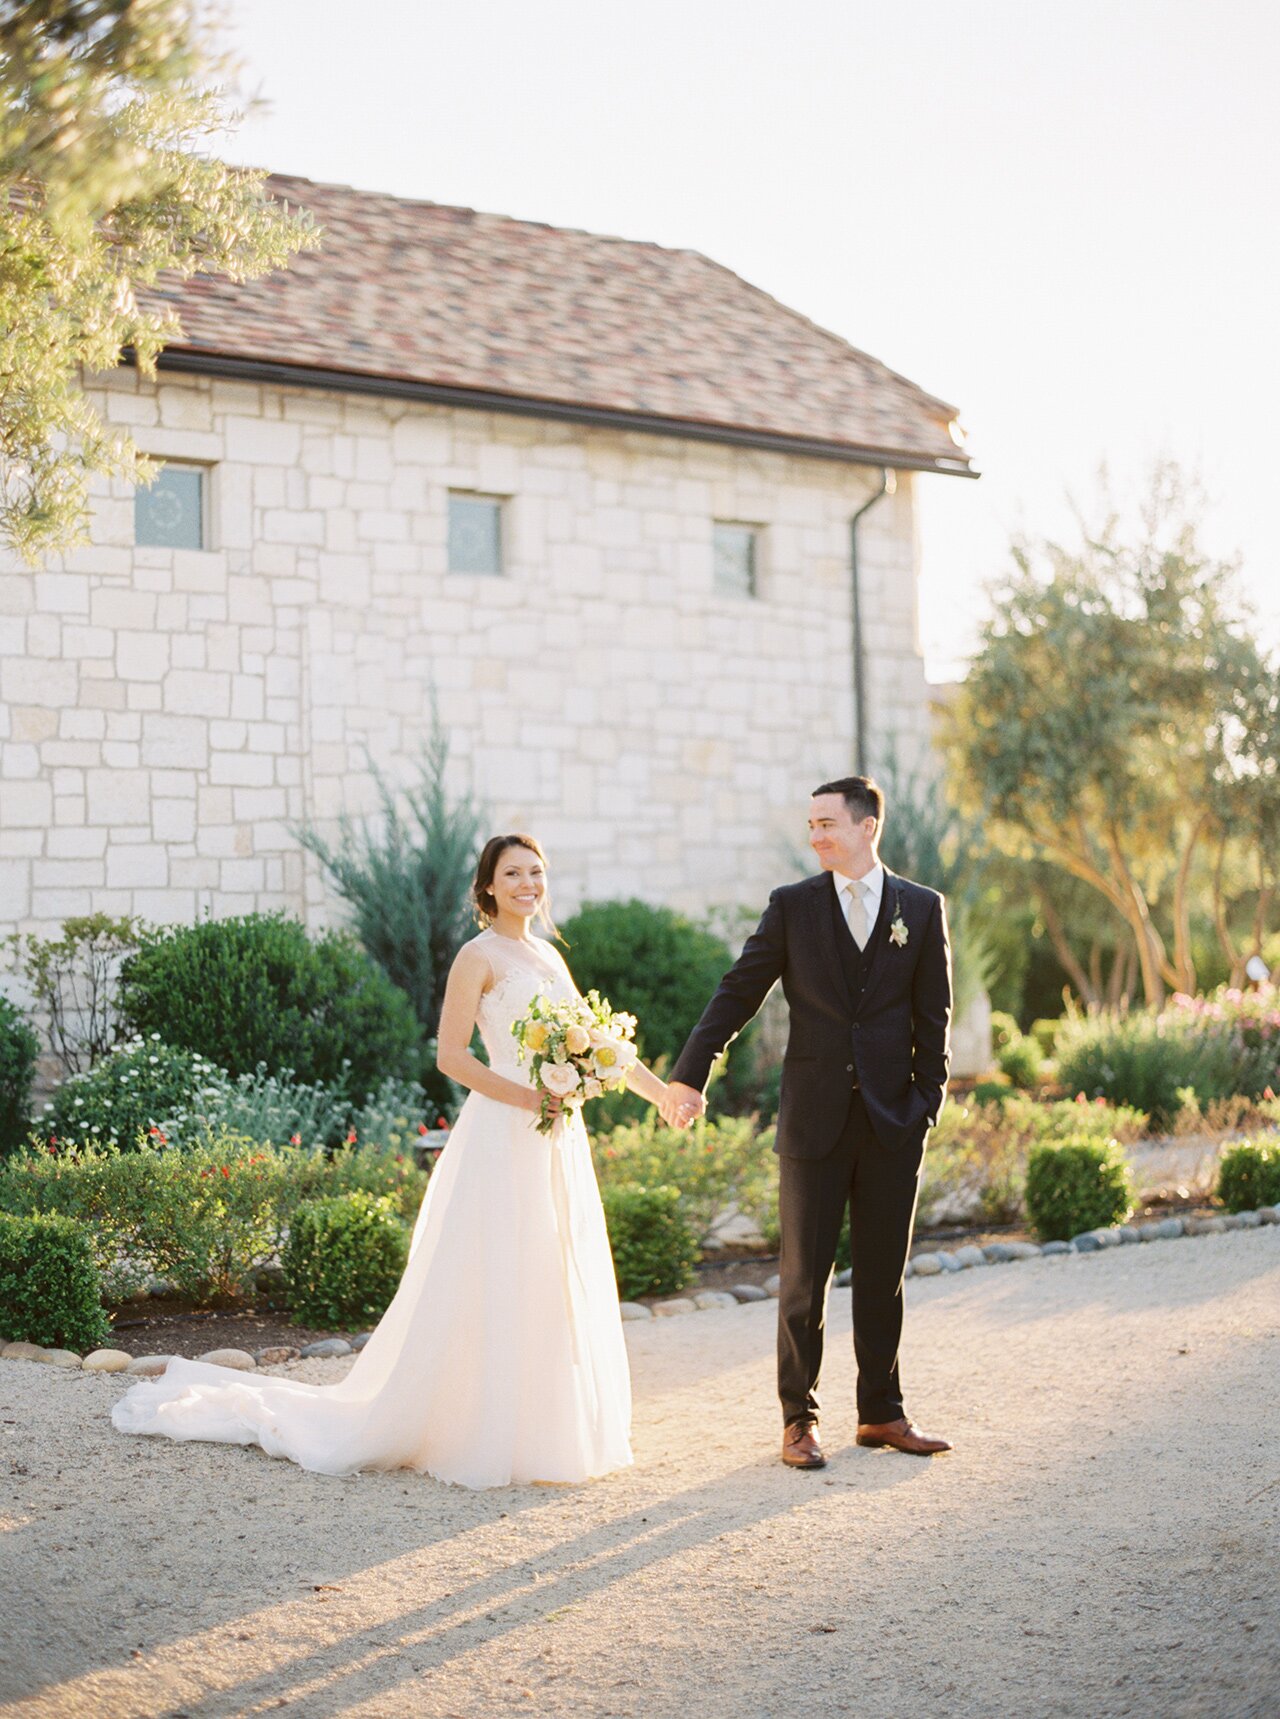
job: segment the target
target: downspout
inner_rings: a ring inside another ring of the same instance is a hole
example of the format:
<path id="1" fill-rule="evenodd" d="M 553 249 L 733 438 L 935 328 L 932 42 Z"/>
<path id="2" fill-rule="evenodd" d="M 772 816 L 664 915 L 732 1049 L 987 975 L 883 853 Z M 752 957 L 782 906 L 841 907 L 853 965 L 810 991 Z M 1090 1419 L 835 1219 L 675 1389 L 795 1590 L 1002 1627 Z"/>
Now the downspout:
<path id="1" fill-rule="evenodd" d="M 858 543 L 858 527 L 863 516 L 886 494 L 892 496 L 896 491 L 896 476 L 888 467 L 882 469 L 880 486 L 853 516 L 850 529 L 850 554 L 853 688 L 854 700 L 856 768 L 859 775 L 867 775 L 864 651 Z"/>

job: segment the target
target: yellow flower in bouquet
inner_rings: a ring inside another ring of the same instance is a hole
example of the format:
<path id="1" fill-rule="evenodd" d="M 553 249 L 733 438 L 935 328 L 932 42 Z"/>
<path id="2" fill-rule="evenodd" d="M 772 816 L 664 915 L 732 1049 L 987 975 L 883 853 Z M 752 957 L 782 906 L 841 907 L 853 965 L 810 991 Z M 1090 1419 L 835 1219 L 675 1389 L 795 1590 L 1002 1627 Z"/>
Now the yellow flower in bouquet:
<path id="1" fill-rule="evenodd" d="M 615 1011 L 595 990 L 586 996 L 559 1001 L 536 996 L 526 1016 L 512 1024 L 520 1062 L 528 1061 L 534 1085 L 544 1094 L 538 1130 L 548 1134 L 557 1120 L 550 1112 L 551 1099 L 573 1108 L 606 1091 L 626 1088 L 628 1072 L 638 1058 L 633 1042 L 635 1018 Z"/>

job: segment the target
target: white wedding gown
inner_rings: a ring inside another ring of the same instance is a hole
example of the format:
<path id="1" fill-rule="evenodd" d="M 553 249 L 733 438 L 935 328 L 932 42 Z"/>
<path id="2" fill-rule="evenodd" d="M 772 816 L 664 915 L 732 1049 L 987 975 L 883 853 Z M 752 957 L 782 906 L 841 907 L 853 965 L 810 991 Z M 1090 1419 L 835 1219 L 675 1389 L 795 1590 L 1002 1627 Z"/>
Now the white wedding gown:
<path id="1" fill-rule="evenodd" d="M 611 1255 L 587 1137 L 579 1111 L 565 1118 L 550 1137 L 537 1133 L 534 1114 L 472 1092 L 429 1181 L 398 1293 L 344 1380 L 322 1387 L 175 1358 L 161 1377 L 136 1384 L 114 1407 L 112 1419 L 120 1431 L 259 1446 L 311 1470 L 340 1476 L 364 1469 L 412 1468 L 472 1489 L 535 1482 L 578 1482 L 629 1465 L 630 1382 Z M 573 996 L 573 982 L 559 955 L 540 939 L 531 949 L 491 931 L 480 934 L 495 980 L 481 1000 L 477 1020 L 493 1069 L 528 1085 L 510 1029 L 536 995 Z"/>

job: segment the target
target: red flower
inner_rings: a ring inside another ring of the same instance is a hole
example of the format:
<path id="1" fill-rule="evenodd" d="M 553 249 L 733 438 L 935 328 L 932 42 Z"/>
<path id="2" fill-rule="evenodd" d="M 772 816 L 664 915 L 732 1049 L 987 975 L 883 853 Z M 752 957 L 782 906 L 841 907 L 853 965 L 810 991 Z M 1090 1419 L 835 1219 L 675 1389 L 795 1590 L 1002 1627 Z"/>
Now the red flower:
<path id="1" fill-rule="evenodd" d="M 158 1135 L 160 1131 L 157 1126 L 151 1126 L 148 1132 L 150 1136 L 154 1136 Z"/>
<path id="2" fill-rule="evenodd" d="M 225 1178 L 229 1178 L 230 1172 L 228 1168 L 225 1165 L 220 1167 L 221 1173 Z"/>
<path id="3" fill-rule="evenodd" d="M 346 1137 L 346 1142 L 348 1145 L 356 1143 L 357 1138 L 356 1130 L 351 1130 Z"/>
<path id="4" fill-rule="evenodd" d="M 448 1129 L 450 1125 L 448 1121 L 444 1116 L 440 1116 L 437 1120 L 436 1125 L 437 1129 Z"/>
<path id="5" fill-rule="evenodd" d="M 394 1161 L 398 1164 L 402 1164 L 404 1161 L 404 1157 L 400 1154 L 396 1154 Z"/>
<path id="6" fill-rule="evenodd" d="M 1078 1104 L 1084 1104 L 1088 1102 L 1086 1094 L 1082 1091 L 1076 1095 L 1074 1102 Z"/>
<path id="7" fill-rule="evenodd" d="M 425 1135 L 429 1132 L 427 1124 L 425 1122 L 421 1122 L 418 1126 L 418 1132 L 420 1136 Z"/>
<path id="8" fill-rule="evenodd" d="M 1275 1094 L 1270 1085 L 1264 1088 L 1263 1098 L 1269 1100 L 1274 1100 Z"/>
<path id="9" fill-rule="evenodd" d="M 290 1143 L 296 1146 L 301 1146 L 301 1141 L 299 1133 L 295 1133 L 290 1136 Z"/>

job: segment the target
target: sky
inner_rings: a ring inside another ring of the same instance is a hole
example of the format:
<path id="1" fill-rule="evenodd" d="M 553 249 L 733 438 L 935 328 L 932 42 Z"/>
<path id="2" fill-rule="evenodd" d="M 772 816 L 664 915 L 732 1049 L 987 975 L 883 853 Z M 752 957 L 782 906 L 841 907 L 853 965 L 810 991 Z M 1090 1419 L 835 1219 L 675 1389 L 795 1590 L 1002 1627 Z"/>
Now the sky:
<path id="1" fill-rule="evenodd" d="M 1089 511 L 1103 462 L 1119 494 L 1138 497 L 1154 460 L 1169 456 L 1200 476 L 1210 501 L 1203 537 L 1215 555 L 1239 556 L 1261 637 L 1280 646 L 1280 521 L 1271 437 L 1280 388 L 1280 100 L 1280 8 L 1271 0 L 896 0 L 361 0 L 229 0 L 222 9 L 244 92 L 262 100 L 222 148 L 228 158 L 306 177 L 702 251 L 956 406 L 983 478 L 921 477 L 921 635 L 931 679 L 963 673 L 1015 534 L 1070 539 L 1073 500 Z"/>

